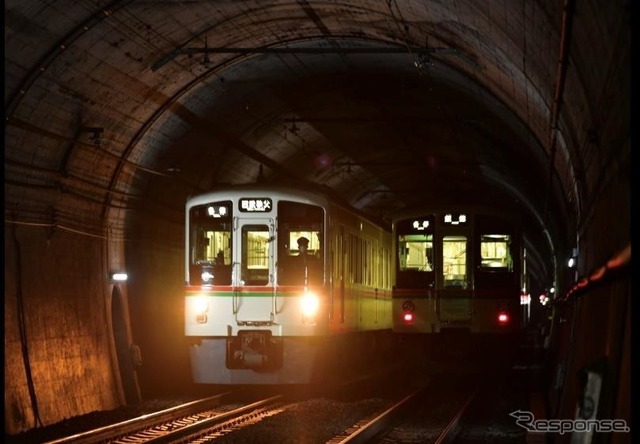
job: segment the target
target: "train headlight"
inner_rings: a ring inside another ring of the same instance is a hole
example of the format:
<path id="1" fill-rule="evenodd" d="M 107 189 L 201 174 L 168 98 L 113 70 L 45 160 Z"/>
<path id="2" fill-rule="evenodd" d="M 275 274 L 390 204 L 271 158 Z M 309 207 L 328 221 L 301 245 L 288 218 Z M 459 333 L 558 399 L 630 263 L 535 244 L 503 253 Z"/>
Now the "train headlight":
<path id="1" fill-rule="evenodd" d="M 207 314 L 209 307 L 209 305 L 207 300 L 204 296 L 201 296 L 193 298 L 191 305 L 197 323 L 207 323 Z"/>
<path id="2" fill-rule="evenodd" d="M 212 273 L 208 271 L 203 271 L 201 275 L 201 279 L 203 284 L 208 285 L 206 284 L 211 284 L 211 282 L 213 278 L 214 277 Z"/>
<path id="3" fill-rule="evenodd" d="M 301 299 L 301 310 L 304 317 L 307 318 L 313 319 L 316 315 L 318 311 L 319 307 L 319 300 L 318 296 L 314 293 L 305 293 Z"/>

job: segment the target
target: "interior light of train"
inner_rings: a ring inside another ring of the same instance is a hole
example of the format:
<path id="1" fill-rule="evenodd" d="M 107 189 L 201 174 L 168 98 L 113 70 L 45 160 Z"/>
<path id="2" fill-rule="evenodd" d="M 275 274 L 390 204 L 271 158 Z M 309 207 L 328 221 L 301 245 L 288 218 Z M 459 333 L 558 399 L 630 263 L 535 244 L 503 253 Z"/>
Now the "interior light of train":
<path id="1" fill-rule="evenodd" d="M 425 230 L 425 229 L 429 227 L 429 222 L 428 220 L 418 221 L 420 220 L 415 220 L 412 225 L 413 225 L 413 228 L 419 231 Z"/>
<path id="2" fill-rule="evenodd" d="M 207 208 L 207 214 L 212 217 L 216 218 L 220 218 L 228 216 L 228 210 L 227 206 L 223 205 L 212 205 Z"/>
<path id="3" fill-rule="evenodd" d="M 508 313 L 504 312 L 503 312 L 498 313 L 497 321 L 498 319 L 498 324 L 503 325 L 504 325 L 508 324 L 510 319 Z"/>
<path id="4" fill-rule="evenodd" d="M 313 318 L 317 313 L 319 306 L 319 299 L 316 294 L 312 293 L 305 293 L 301 300 L 301 310 L 304 317 L 309 318 Z"/>
<path id="5" fill-rule="evenodd" d="M 239 201 L 239 207 L 240 211 L 245 212 L 270 212 L 272 208 L 272 200 L 269 198 L 241 198 Z"/>

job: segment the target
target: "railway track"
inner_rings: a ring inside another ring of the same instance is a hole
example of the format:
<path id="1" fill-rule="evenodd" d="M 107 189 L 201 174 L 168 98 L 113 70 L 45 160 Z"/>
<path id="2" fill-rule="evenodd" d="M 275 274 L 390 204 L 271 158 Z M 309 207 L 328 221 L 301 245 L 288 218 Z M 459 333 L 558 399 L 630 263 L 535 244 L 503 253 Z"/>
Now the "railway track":
<path id="1" fill-rule="evenodd" d="M 453 400 L 449 399 L 444 407 L 445 411 L 435 415 L 425 417 L 426 409 L 419 407 L 426 402 L 432 407 L 440 404 L 427 392 L 432 386 L 429 384 L 413 392 L 383 412 L 369 419 L 363 420 L 349 429 L 342 435 L 331 440 L 326 444 L 353 444 L 376 443 L 380 444 L 415 443 L 430 443 L 443 444 L 451 441 L 451 437 L 457 434 L 460 419 L 475 396 L 477 392 L 461 394 L 460 398 Z"/>
<path id="2" fill-rule="evenodd" d="M 497 424 L 505 419 L 508 430 L 498 437 L 500 442 L 515 442 L 522 437 L 506 409 L 523 409 L 522 399 L 506 401 L 501 394 L 494 394 L 488 379 L 502 380 L 497 376 L 463 374 L 453 375 L 449 372 L 426 376 L 418 370 L 416 379 L 405 373 L 392 373 L 380 372 L 352 380 L 348 383 L 311 391 L 288 391 L 264 393 L 259 398 L 256 392 L 247 391 L 242 397 L 239 392 L 229 392 L 88 432 L 49 442 L 47 444 L 107 443 L 114 444 L 161 443 L 203 443 L 276 442 L 283 443 L 314 442 L 334 444 L 361 443 L 395 444 L 400 443 L 454 443 L 486 436 L 487 424 L 495 429 Z M 404 384 L 392 384 L 395 380 Z M 498 405 L 503 411 L 496 411 Z"/>
<path id="3" fill-rule="evenodd" d="M 273 414 L 278 404 L 282 402 L 283 395 L 276 395 L 249 402 L 234 401 L 233 398 L 238 397 L 238 393 L 227 392 L 200 400 L 191 402 L 129 420 L 48 442 L 45 444 L 89 444 L 106 443 L 119 444 L 184 442 L 184 439 L 191 439 L 207 429 L 214 429 L 222 424 L 226 427 L 233 423 L 237 425 L 250 422 L 258 417 Z"/>
<path id="4" fill-rule="evenodd" d="M 432 375 L 422 388 L 416 390 L 387 409 L 360 421 L 329 441 L 330 444 L 363 443 L 390 444 L 408 443 L 433 444 L 447 444 L 480 442 L 499 442 L 505 444 L 523 444 L 527 438 L 526 431 L 517 425 L 509 413 L 518 410 L 528 410 L 530 400 L 526 382 L 516 373 L 505 373 L 498 372 L 458 375 L 447 373 Z"/>
<path id="5" fill-rule="evenodd" d="M 317 388 L 308 393 L 296 391 L 297 395 L 287 395 L 270 390 L 269 394 L 260 397 L 248 389 L 224 393 L 188 403 L 107 426 L 47 442 L 44 444 L 89 444 L 188 443 L 203 443 L 219 439 L 229 433 L 250 427 L 263 419 L 283 412 L 296 406 L 295 397 L 325 395 L 337 392 L 352 392 L 365 390 L 372 381 L 377 381 L 398 366 L 393 365 L 385 369 L 376 371 L 366 376 L 359 376 L 347 381 L 329 386 L 319 392 Z"/>

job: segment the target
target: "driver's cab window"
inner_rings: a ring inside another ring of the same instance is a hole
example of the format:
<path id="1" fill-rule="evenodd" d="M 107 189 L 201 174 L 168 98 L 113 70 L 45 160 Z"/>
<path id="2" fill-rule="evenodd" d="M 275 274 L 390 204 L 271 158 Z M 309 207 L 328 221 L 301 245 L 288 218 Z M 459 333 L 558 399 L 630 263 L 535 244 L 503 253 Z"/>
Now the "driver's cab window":
<path id="1" fill-rule="evenodd" d="M 280 201 L 278 208 L 278 281 L 279 285 L 320 285 L 323 280 L 323 269 L 324 259 L 323 242 L 324 212 L 322 208 L 318 206 L 286 201 Z"/>
<path id="2" fill-rule="evenodd" d="M 190 232 L 189 249 L 190 253 L 189 276 L 189 282 L 193 285 L 231 285 L 231 268 L 232 246 L 231 238 L 232 228 L 231 202 L 226 201 L 194 206 L 189 213 L 189 228 Z"/>
<path id="3" fill-rule="evenodd" d="M 320 232 L 313 230 L 306 230 L 293 230 L 288 233 L 288 243 L 289 247 L 287 251 L 290 257 L 300 257 L 305 255 L 309 258 L 318 259 L 320 254 Z"/>
<path id="4" fill-rule="evenodd" d="M 483 271 L 513 271 L 513 262 L 511 252 L 511 236 L 507 234 L 482 234 L 480 237 L 480 256 L 481 261 L 480 266 Z"/>
<path id="5" fill-rule="evenodd" d="M 433 234 L 408 234 L 398 236 L 398 262 L 400 271 L 420 271 L 429 272 L 433 271 L 433 261 L 434 257 L 433 242 Z"/>

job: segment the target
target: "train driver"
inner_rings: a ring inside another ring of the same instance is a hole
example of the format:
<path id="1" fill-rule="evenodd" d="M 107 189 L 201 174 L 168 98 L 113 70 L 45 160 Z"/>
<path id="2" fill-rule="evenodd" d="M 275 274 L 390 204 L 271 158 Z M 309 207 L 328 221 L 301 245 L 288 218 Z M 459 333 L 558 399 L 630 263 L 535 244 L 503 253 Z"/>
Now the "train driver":
<path id="1" fill-rule="evenodd" d="M 317 268 L 318 266 L 316 258 L 308 253 L 309 239 L 303 236 L 297 239 L 299 255 L 297 256 L 298 260 L 298 266 L 302 268 L 300 271 L 304 270 L 304 280 L 305 285 L 311 282 L 315 282 L 318 278 L 317 274 L 318 272 Z"/>
<path id="2" fill-rule="evenodd" d="M 309 240 L 305 237 L 301 237 L 297 239 L 298 248 L 299 252 L 299 257 L 300 257 L 305 261 L 309 258 L 308 251 Z"/>

